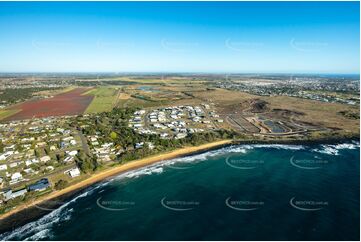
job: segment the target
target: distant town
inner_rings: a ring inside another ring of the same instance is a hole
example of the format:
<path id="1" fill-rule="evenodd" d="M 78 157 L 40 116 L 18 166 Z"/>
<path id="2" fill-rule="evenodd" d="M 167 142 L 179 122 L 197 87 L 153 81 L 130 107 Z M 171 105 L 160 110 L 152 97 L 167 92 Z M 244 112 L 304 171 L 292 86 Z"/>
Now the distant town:
<path id="1" fill-rule="evenodd" d="M 284 76 L 279 79 L 274 77 L 267 79 L 261 77 L 255 78 L 256 77 L 246 78 L 234 75 L 230 75 L 223 81 L 219 81 L 215 86 L 222 88 L 234 89 L 253 94 L 264 96 L 278 96 L 278 95 L 302 98 L 321 101 L 323 102 L 340 103 L 355 105 L 359 105 L 360 101 L 358 94 L 360 86 L 359 80 L 353 78 L 347 79 L 343 77 L 339 78 L 335 77 L 330 78 L 320 77 L 307 77 L 298 76 L 300 77 L 289 76 L 289 81 Z"/>

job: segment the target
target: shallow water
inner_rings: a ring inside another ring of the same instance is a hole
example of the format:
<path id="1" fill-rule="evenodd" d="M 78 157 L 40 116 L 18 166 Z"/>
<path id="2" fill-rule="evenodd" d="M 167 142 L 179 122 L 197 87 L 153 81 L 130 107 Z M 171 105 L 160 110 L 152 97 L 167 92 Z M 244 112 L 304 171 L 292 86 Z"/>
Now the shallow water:
<path id="1" fill-rule="evenodd" d="M 192 240 L 359 240 L 359 144 L 348 143 L 337 145 L 319 145 L 311 146 L 289 145 L 241 145 L 228 147 L 189 157 L 176 159 L 124 174 L 98 185 L 89 188 L 86 192 L 40 219 L 0 236 L 1 239 L 10 240 Z"/>

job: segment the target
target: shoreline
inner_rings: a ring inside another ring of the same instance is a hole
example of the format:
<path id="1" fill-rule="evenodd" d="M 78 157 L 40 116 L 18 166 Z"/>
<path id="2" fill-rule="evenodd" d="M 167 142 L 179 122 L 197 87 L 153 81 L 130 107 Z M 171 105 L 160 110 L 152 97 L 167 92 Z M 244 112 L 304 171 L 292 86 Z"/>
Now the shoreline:
<path id="1" fill-rule="evenodd" d="M 318 145 L 322 144 L 326 145 L 330 144 L 337 144 L 347 142 L 354 142 L 352 141 L 360 142 L 360 137 L 358 136 L 353 136 L 351 137 L 336 137 L 332 138 L 328 137 L 320 139 L 300 139 L 298 140 L 294 139 L 274 140 L 234 140 L 233 144 L 239 145 L 243 145 L 250 144 L 248 145 L 257 144 L 272 144 L 293 145 Z"/>
<path id="2" fill-rule="evenodd" d="M 0 234 L 10 230 L 15 227 L 23 225 L 30 221 L 34 220 L 34 218 L 40 216 L 31 216 L 32 218 L 23 219 L 25 215 L 29 215 L 37 210 L 41 216 L 49 212 L 50 208 L 48 211 L 39 211 L 36 205 L 52 201 L 60 200 L 61 201 L 71 197 L 82 190 L 88 187 L 113 176 L 160 162 L 171 159 L 187 156 L 233 144 L 233 140 L 228 139 L 191 147 L 186 147 L 165 153 L 152 156 L 128 162 L 94 174 L 90 177 L 77 183 L 58 191 L 54 191 L 49 194 L 34 201 L 29 201 L 4 214 L 0 215 Z M 23 221 L 17 221 L 21 217 Z M 59 202 L 57 208 L 61 205 Z"/>
<path id="3" fill-rule="evenodd" d="M 0 234 L 6 232 L 35 220 L 61 206 L 63 202 L 73 197 L 77 194 L 83 191 L 90 186 L 120 174 L 134 170 L 164 161 L 176 158 L 190 156 L 216 149 L 232 145 L 243 145 L 247 144 L 251 145 L 262 144 L 302 145 L 330 144 L 334 144 L 346 142 L 359 141 L 359 138 L 346 138 L 342 139 L 338 138 L 326 138 L 328 139 L 308 140 L 229 140 L 223 140 L 196 146 L 185 147 L 172 151 L 128 162 L 94 174 L 90 177 L 70 186 L 58 191 L 54 191 L 34 201 L 29 201 L 4 214 L 0 215 Z M 52 202 L 48 209 L 40 209 L 41 205 L 48 202 Z"/>

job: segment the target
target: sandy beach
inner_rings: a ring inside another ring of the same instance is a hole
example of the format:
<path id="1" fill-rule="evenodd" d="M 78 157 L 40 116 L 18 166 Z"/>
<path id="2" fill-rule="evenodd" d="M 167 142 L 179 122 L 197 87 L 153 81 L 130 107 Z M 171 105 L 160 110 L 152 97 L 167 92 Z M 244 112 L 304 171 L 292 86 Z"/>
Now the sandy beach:
<path id="1" fill-rule="evenodd" d="M 93 184 L 101 181 L 105 179 L 116 175 L 125 172 L 153 164 L 159 162 L 203 151 L 219 147 L 230 144 L 232 144 L 233 140 L 223 140 L 198 146 L 187 147 L 175 150 L 170 152 L 152 156 L 145 158 L 137 160 L 132 161 L 98 173 L 93 174 L 91 177 L 79 182 L 64 189 L 59 191 L 55 191 L 49 194 L 34 201 L 30 201 L 4 214 L 0 215 L 0 221 L 23 210 L 28 208 L 33 207 L 38 204 L 45 202 L 49 200 L 55 199 L 64 195 L 87 187 Z"/>

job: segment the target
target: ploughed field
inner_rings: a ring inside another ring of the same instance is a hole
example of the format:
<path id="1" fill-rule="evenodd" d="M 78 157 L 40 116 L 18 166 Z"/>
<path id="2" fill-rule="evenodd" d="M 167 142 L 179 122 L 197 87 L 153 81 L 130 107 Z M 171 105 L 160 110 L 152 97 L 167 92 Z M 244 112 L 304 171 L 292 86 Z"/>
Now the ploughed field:
<path id="1" fill-rule="evenodd" d="M 93 99 L 93 95 L 84 95 L 90 88 L 76 88 L 72 90 L 64 93 L 62 93 L 50 98 L 38 100 L 33 100 L 22 103 L 15 106 L 10 109 L 19 110 L 19 111 L 12 115 L 5 118 L 5 121 L 26 119 L 46 117 L 55 116 L 61 116 L 82 114 L 87 108 Z"/>

